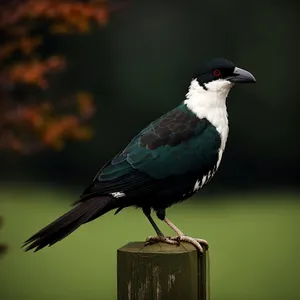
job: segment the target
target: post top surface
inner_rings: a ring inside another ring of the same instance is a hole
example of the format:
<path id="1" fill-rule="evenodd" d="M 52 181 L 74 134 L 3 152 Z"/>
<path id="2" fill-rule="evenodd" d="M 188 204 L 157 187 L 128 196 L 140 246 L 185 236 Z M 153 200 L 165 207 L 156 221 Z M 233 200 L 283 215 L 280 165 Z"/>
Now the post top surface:
<path id="1" fill-rule="evenodd" d="M 180 253 L 197 251 L 197 250 L 192 244 L 184 242 L 181 242 L 179 246 L 160 242 L 147 245 L 145 245 L 145 242 L 131 242 L 118 249 L 118 251 L 129 252 L 134 253 L 138 252 L 143 253 Z"/>

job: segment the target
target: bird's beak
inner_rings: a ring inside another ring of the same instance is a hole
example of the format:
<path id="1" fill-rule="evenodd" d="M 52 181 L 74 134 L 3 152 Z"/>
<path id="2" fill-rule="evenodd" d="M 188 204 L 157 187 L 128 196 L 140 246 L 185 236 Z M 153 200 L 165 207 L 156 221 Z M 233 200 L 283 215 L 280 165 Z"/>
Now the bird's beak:
<path id="1" fill-rule="evenodd" d="M 233 83 L 255 83 L 256 81 L 255 77 L 249 72 L 243 69 L 236 67 L 235 68 L 233 74 L 233 75 L 228 78 L 229 81 Z"/>

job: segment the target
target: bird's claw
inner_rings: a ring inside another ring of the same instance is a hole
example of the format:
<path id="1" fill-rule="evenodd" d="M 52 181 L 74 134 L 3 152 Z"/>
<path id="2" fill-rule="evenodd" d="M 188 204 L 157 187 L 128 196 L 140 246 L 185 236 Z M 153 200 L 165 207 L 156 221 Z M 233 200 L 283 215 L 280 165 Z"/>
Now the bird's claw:
<path id="1" fill-rule="evenodd" d="M 159 242 L 162 242 L 170 244 L 174 244 L 179 246 L 181 241 L 187 242 L 193 244 L 202 254 L 204 251 L 202 245 L 206 247 L 208 250 L 208 242 L 205 240 L 197 238 L 193 238 L 188 236 L 182 235 L 180 235 L 175 237 L 155 236 L 151 236 L 147 237 L 145 244 L 147 245 Z"/>
<path id="2" fill-rule="evenodd" d="M 172 240 L 177 240 L 180 245 L 181 240 L 182 241 L 187 242 L 193 244 L 202 254 L 204 251 L 202 245 L 206 247 L 208 250 L 208 243 L 207 241 L 203 239 L 195 238 L 183 235 L 180 235 L 180 236 L 169 238 Z"/>
<path id="3" fill-rule="evenodd" d="M 145 243 L 146 245 L 155 243 L 160 242 L 162 242 L 170 244 L 178 244 L 178 242 L 174 240 L 173 241 L 171 237 L 159 236 L 150 236 L 146 238 L 146 242 Z"/>

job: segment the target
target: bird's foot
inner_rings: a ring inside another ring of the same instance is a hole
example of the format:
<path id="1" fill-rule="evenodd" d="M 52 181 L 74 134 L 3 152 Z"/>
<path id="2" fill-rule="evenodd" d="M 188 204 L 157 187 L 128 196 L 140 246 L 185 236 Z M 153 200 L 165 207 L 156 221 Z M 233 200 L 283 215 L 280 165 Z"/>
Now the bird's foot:
<path id="1" fill-rule="evenodd" d="M 147 237 L 146 241 L 146 245 L 159 242 L 162 242 L 170 244 L 180 245 L 181 240 L 182 241 L 187 242 L 193 244 L 202 254 L 204 251 L 202 246 L 205 246 L 208 250 L 208 242 L 205 240 L 197 238 L 193 238 L 188 236 L 182 235 L 180 235 L 175 237 L 155 236 L 151 236 Z"/>
<path id="2" fill-rule="evenodd" d="M 178 245 L 178 241 L 174 240 L 170 237 L 160 236 L 150 236 L 146 238 L 145 245 L 153 244 L 154 243 L 163 242 L 165 243 Z"/>
<path id="3" fill-rule="evenodd" d="M 190 237 L 185 235 L 179 235 L 179 236 L 168 238 L 173 241 L 177 241 L 177 242 L 179 245 L 181 241 L 187 242 L 192 244 L 202 253 L 204 252 L 203 247 L 203 246 L 207 248 L 205 249 L 208 249 L 208 243 L 207 241 L 203 239 Z"/>

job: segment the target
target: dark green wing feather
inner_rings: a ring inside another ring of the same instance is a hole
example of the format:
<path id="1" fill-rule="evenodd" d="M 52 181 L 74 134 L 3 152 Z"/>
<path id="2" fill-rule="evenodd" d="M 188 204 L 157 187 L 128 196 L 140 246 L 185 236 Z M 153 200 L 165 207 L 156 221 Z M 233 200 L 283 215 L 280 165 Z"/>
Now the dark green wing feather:
<path id="1" fill-rule="evenodd" d="M 183 104 L 153 122 L 136 136 L 132 140 L 125 149 L 116 156 L 102 168 L 96 176 L 92 185 L 86 192 L 108 193 L 120 191 L 133 191 L 139 193 L 153 189 L 156 182 L 175 176 L 184 175 L 195 172 L 205 175 L 216 166 L 221 139 L 219 135 L 207 119 L 199 119 Z"/>

